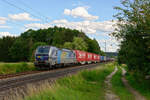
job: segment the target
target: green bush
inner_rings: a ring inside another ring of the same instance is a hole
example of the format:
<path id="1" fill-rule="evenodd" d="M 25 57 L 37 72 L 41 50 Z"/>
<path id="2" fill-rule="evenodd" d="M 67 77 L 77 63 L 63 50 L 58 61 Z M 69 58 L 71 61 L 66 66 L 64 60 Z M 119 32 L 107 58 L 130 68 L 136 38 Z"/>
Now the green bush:
<path id="1" fill-rule="evenodd" d="M 144 96 L 148 99 L 146 100 L 150 100 L 150 86 L 149 83 L 150 85 L 150 80 L 146 80 L 146 79 L 142 77 L 143 78 L 139 77 L 139 75 L 142 76 L 140 74 L 131 72 L 128 72 L 126 76 L 126 78 L 131 86 L 138 91 Z"/>
<path id="2" fill-rule="evenodd" d="M 31 63 L 22 62 L 20 63 L 1 63 L 0 66 L 0 74 L 9 74 L 22 72 L 35 70 L 35 68 L 33 64 Z"/>

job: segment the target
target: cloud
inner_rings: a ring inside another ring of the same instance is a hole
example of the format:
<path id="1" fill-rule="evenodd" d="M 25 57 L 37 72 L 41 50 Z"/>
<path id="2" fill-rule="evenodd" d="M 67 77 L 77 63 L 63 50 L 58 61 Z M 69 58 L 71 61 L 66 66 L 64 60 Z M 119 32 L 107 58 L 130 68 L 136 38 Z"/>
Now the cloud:
<path id="1" fill-rule="evenodd" d="M 59 27 L 64 27 L 74 29 L 78 29 L 76 30 L 82 31 L 86 33 L 94 33 L 97 31 L 89 28 L 88 28 L 90 24 L 90 22 L 88 21 L 74 22 L 70 22 L 66 20 L 62 19 L 64 20 L 56 20 L 51 23 L 51 24 L 55 25 Z"/>
<path id="2" fill-rule="evenodd" d="M 64 12 L 65 15 L 69 15 L 74 17 L 75 18 L 79 17 L 84 19 L 87 20 L 95 20 L 99 18 L 98 16 L 94 16 L 88 13 L 87 9 L 84 7 L 78 7 L 71 10 L 69 9 L 65 9 Z"/>
<path id="3" fill-rule="evenodd" d="M 80 31 L 82 31 L 89 34 L 94 34 L 96 35 L 101 34 L 97 32 L 101 31 L 99 32 L 109 33 L 113 32 L 115 27 L 113 25 L 117 22 L 115 21 L 111 22 L 113 21 L 96 22 L 87 21 L 73 22 L 69 22 L 69 21 L 65 19 L 60 19 L 62 20 L 54 20 L 53 22 L 44 24 L 36 23 L 26 24 L 25 27 L 29 29 L 30 28 L 34 29 L 37 28 L 37 29 L 40 28 L 44 29 L 45 28 L 56 26 L 60 27 L 64 27 L 72 29 L 76 29 Z"/>
<path id="4" fill-rule="evenodd" d="M 109 20 L 108 21 L 98 22 L 91 22 L 90 28 L 94 29 L 98 31 L 107 32 L 113 32 L 116 27 L 117 26 L 113 26 L 117 23 L 117 21 L 113 21 Z"/>
<path id="5" fill-rule="evenodd" d="M 52 22 L 54 25 L 61 27 L 65 27 L 73 29 L 76 29 L 81 31 L 81 30 L 86 33 L 93 34 L 95 34 L 100 31 L 102 32 L 109 33 L 113 32 L 116 27 L 114 25 L 118 22 L 116 21 L 110 21 L 96 22 L 86 21 L 74 22 L 70 22 L 64 19 L 62 20 L 56 20 Z"/>
<path id="6" fill-rule="evenodd" d="M 14 36 L 15 37 L 19 35 L 8 33 L 10 32 L 0 32 L 0 38 L 8 36 L 12 36 L 13 37 Z"/>
<path id="7" fill-rule="evenodd" d="M 8 19 L 4 17 L 0 17 L 0 24 L 5 24 L 7 20 Z"/>
<path id="8" fill-rule="evenodd" d="M 49 24 L 44 24 L 36 23 L 32 23 L 30 24 L 26 24 L 25 26 L 26 30 L 31 29 L 48 29 L 46 28 L 53 27 Z"/>
<path id="9" fill-rule="evenodd" d="M 53 23 L 55 24 L 64 23 L 64 24 L 69 22 L 65 19 L 60 19 L 62 20 L 54 20 Z"/>
<path id="10" fill-rule="evenodd" d="M 30 17 L 30 14 L 26 13 L 20 13 L 18 14 L 9 14 L 8 17 L 13 20 L 20 21 L 41 21 L 39 19 L 35 19 Z"/>
<path id="11" fill-rule="evenodd" d="M 6 21 L 9 20 L 5 17 L 0 17 L 0 29 L 5 28 L 12 28 L 9 26 L 3 24 L 6 24 Z"/>

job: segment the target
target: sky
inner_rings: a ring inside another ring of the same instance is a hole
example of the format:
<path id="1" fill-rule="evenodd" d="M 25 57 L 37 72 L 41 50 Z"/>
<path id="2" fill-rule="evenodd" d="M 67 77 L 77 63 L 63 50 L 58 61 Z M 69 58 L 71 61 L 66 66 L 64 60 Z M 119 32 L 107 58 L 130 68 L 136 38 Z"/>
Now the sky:
<path id="1" fill-rule="evenodd" d="M 116 26 L 115 25 L 117 21 L 113 16 L 113 15 L 117 14 L 117 10 L 114 9 L 115 6 L 121 6 L 120 1 L 121 0 L 0 0 L 0 37 L 7 36 L 18 36 L 29 29 L 34 29 L 36 30 L 41 28 L 43 29 L 56 26 L 69 28 L 74 29 L 85 32 L 87 36 L 88 36 L 93 39 L 95 38 L 99 43 L 100 46 L 103 51 L 105 51 L 105 45 L 106 47 L 106 51 L 109 52 L 116 52 L 119 47 L 119 42 L 118 42 L 112 37 L 109 34 L 113 32 Z"/>

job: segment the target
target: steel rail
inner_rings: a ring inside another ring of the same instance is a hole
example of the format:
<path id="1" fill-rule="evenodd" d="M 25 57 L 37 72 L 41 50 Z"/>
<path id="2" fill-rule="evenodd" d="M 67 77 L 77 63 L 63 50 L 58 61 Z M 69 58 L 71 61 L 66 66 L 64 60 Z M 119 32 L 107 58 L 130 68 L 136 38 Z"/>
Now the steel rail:
<path id="1" fill-rule="evenodd" d="M 0 92 L 4 92 L 4 91 L 12 89 L 17 87 L 22 86 L 29 83 L 37 82 L 43 80 L 54 78 L 61 77 L 72 73 L 77 72 L 83 69 L 87 69 L 96 67 L 96 66 L 100 65 L 99 62 L 98 64 L 82 65 L 83 66 L 70 67 L 62 69 L 57 70 L 53 70 L 45 72 L 31 74 L 23 76 L 21 76 L 13 78 L 8 79 L 0 80 Z"/>

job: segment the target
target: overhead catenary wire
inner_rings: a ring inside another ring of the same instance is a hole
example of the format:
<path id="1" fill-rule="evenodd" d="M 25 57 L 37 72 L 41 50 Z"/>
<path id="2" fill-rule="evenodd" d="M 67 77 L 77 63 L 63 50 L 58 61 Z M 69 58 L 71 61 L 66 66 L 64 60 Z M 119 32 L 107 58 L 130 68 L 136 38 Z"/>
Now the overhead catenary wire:
<path id="1" fill-rule="evenodd" d="M 31 13 L 27 10 L 14 4 L 14 3 L 9 2 L 11 1 L 6 0 L 2 0 L 3 2 L 7 4 L 20 10 L 30 14 L 32 16 L 36 18 L 41 19 L 39 20 L 43 22 L 43 25 L 45 23 L 43 19 L 42 19 L 40 15 L 40 17 L 36 15 L 35 15 L 32 13 Z M 41 24 L 42 25 L 40 22 L 41 29 L 42 28 Z M 31 6 L 30 9 L 32 9 Z M 16 24 L 18 25 L 19 24 L 15 23 Z M 12 23 L 14 22 L 9 22 Z M 25 3 L 24 4 L 25 6 Z M 27 5 L 26 4 L 26 6 L 27 6 Z M 21 25 L 19 25 L 19 26 L 20 26 Z"/>
<path id="2" fill-rule="evenodd" d="M 1 0 L 4 2 L 11 6 L 12 6 L 18 9 L 30 14 L 32 16 L 39 19 L 42 21 L 44 20 L 40 17 L 31 13 L 28 11 L 12 3 L 6 0 Z M 43 20 L 41 20 L 41 19 L 42 19 Z"/>
<path id="3" fill-rule="evenodd" d="M 44 19 L 45 17 L 45 20 L 48 24 L 48 21 L 46 20 L 50 19 L 50 18 L 42 14 L 37 10 L 34 9 L 26 3 L 23 2 L 23 0 L 19 0 L 20 3 L 33 11 L 37 14 L 43 17 Z"/>

